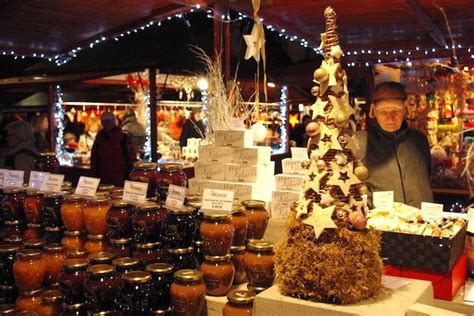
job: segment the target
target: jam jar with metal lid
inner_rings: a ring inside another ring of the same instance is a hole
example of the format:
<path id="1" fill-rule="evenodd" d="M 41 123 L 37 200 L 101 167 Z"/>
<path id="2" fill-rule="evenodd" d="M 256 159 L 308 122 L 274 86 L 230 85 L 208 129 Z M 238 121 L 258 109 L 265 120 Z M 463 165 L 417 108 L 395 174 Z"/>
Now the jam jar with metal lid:
<path id="1" fill-rule="evenodd" d="M 188 202 L 187 206 L 191 208 L 193 208 L 193 215 L 195 219 L 197 229 L 194 238 L 195 241 L 201 241 L 201 238 L 199 228 L 204 219 L 204 216 L 202 211 L 201 210 L 201 202 Z"/>
<path id="2" fill-rule="evenodd" d="M 38 290 L 34 290 L 22 291 L 21 294 L 16 301 L 16 304 L 17 312 L 36 312 L 41 303 L 42 303 L 42 299 L 41 295 L 42 293 L 42 289 L 36 289 Z"/>
<path id="3" fill-rule="evenodd" d="M 168 247 L 173 248 L 183 248 L 192 247 L 197 227 L 195 219 L 193 215 L 193 208 L 185 207 L 180 210 L 176 210 L 168 209 L 168 216 L 166 220 L 163 238 L 166 242 Z"/>
<path id="4" fill-rule="evenodd" d="M 84 292 L 84 282 L 86 281 L 87 275 L 86 270 L 88 266 L 88 260 L 83 258 L 78 259 L 66 259 L 63 263 L 63 271 L 59 277 L 59 288 L 64 295 L 64 303 L 69 304 L 73 304 L 82 303 L 85 301 Z"/>
<path id="5" fill-rule="evenodd" d="M 61 243 L 61 241 L 64 235 L 64 233 L 61 227 L 46 227 L 45 226 L 44 231 L 42 238 L 43 239 L 48 243 Z"/>
<path id="6" fill-rule="evenodd" d="M 160 168 L 158 176 L 158 190 L 157 188 L 158 194 L 158 199 L 161 201 L 165 201 L 167 196 L 168 190 L 170 184 L 183 187 L 187 187 L 187 177 L 183 169 L 183 165 L 179 163 L 163 163 L 159 165 Z"/>
<path id="7" fill-rule="evenodd" d="M 119 297 L 121 280 L 115 273 L 113 265 L 103 264 L 91 265 L 87 270 L 88 276 L 84 284 L 84 292 L 88 311 L 93 313 L 104 312 L 114 312 L 117 302 L 117 298 Z"/>
<path id="8" fill-rule="evenodd" d="M 269 214 L 265 207 L 266 205 L 265 201 L 255 200 L 246 200 L 241 202 L 245 209 L 245 214 L 248 219 L 247 240 L 254 239 L 262 239 L 265 233 L 268 224 L 269 218 Z"/>
<path id="9" fill-rule="evenodd" d="M 74 194 L 65 195 L 65 199 L 63 203 L 60 208 L 60 212 L 63 224 L 66 230 L 71 231 L 81 231 L 85 230 L 85 226 L 83 216 L 83 210 L 85 206 L 86 202 L 85 198 Z"/>
<path id="10" fill-rule="evenodd" d="M 3 202 L 3 217 L 4 221 L 12 221 L 25 220 L 25 216 L 23 204 L 24 200 L 26 196 L 25 190 L 17 188 L 3 188 L 4 195 Z"/>
<path id="11" fill-rule="evenodd" d="M 237 290 L 229 293 L 227 297 L 228 301 L 225 305 L 223 309 L 223 316 L 253 316 L 253 302 L 256 295 L 250 291 L 241 290 Z"/>
<path id="12" fill-rule="evenodd" d="M 108 235 L 110 239 L 130 238 L 132 235 L 132 212 L 133 206 L 129 203 L 125 202 L 121 200 L 112 200 L 112 206 L 107 214 Z"/>
<path id="13" fill-rule="evenodd" d="M 167 215 L 167 210 L 159 205 L 158 203 L 151 202 L 147 202 L 137 207 L 134 214 L 132 218 L 133 234 L 134 241 L 137 243 L 151 243 L 160 241 L 160 237 L 162 233 L 164 225 Z"/>
<path id="14" fill-rule="evenodd" d="M 88 259 L 89 254 L 87 250 L 83 249 L 74 249 L 76 250 L 67 249 L 66 251 L 66 255 L 68 259 Z"/>
<path id="15" fill-rule="evenodd" d="M 12 221 L 5 221 L 1 231 L 0 238 L 3 239 L 6 237 L 11 236 L 20 235 L 24 235 L 25 228 L 25 224 L 24 221 L 16 220 Z"/>
<path id="16" fill-rule="evenodd" d="M 203 244 L 203 242 L 201 241 L 195 241 L 194 244 L 194 254 L 197 260 L 199 265 L 204 261 Z"/>
<path id="17" fill-rule="evenodd" d="M 174 315 L 182 316 L 195 315 L 200 315 L 204 307 L 206 291 L 206 286 L 203 280 L 203 273 L 196 270 L 184 269 L 186 270 L 180 270 L 175 273 L 175 279 L 170 288 L 172 307 Z"/>
<path id="18" fill-rule="evenodd" d="M 17 287 L 13 285 L 0 285 L 0 304 L 15 304 L 15 302 L 19 296 L 19 292 Z"/>
<path id="19" fill-rule="evenodd" d="M 119 239 L 110 239 L 110 245 L 108 251 L 114 254 L 116 258 L 125 257 L 127 257 L 131 256 L 132 252 L 131 247 L 131 243 L 132 239 L 130 238 L 123 238 Z"/>
<path id="20" fill-rule="evenodd" d="M 151 274 L 152 278 L 152 290 L 153 292 L 151 308 L 152 311 L 163 310 L 167 310 L 170 306 L 171 303 L 170 288 L 174 278 L 173 274 L 174 268 L 172 265 L 164 263 L 154 263 L 146 266 L 145 270 Z"/>
<path id="21" fill-rule="evenodd" d="M 275 277 L 274 264 L 274 247 L 272 243 L 261 240 L 250 240 L 247 246 L 247 249 L 244 255 L 244 263 L 249 283 L 248 288 L 258 293 L 272 286 Z"/>
<path id="22" fill-rule="evenodd" d="M 135 258 L 127 257 L 119 257 L 121 258 L 117 258 L 112 261 L 112 265 L 115 266 L 115 269 L 118 274 L 122 274 L 140 269 L 140 263 L 139 259 Z"/>
<path id="23" fill-rule="evenodd" d="M 41 252 L 37 250 L 31 249 L 25 249 L 27 250 L 22 250 L 17 253 L 17 258 L 13 265 L 13 272 L 16 284 L 20 290 L 25 291 L 29 291 L 41 289 L 46 273 L 46 263 Z"/>
<path id="24" fill-rule="evenodd" d="M 221 296 L 227 294 L 232 286 L 235 273 L 235 269 L 233 264 L 230 259 L 232 255 L 228 254 L 223 256 L 204 256 L 205 260 L 201 265 L 199 269 L 204 274 L 203 278 L 206 285 L 207 294 L 214 296 Z"/>
<path id="25" fill-rule="evenodd" d="M 84 249 L 85 249 L 90 253 L 88 254 L 93 254 L 107 251 L 109 247 L 109 243 L 105 236 L 106 235 L 87 235 L 87 239 L 84 244 Z"/>
<path id="26" fill-rule="evenodd" d="M 150 312 L 153 295 L 151 280 L 151 274 L 143 271 L 133 271 L 122 274 L 122 278 L 123 284 L 120 291 L 120 302 L 121 312 L 128 314 L 146 315 Z"/>
<path id="27" fill-rule="evenodd" d="M 133 257 L 138 258 L 140 261 L 142 269 L 148 265 L 153 263 L 166 262 L 167 258 L 167 254 L 165 248 L 163 248 L 161 243 L 158 242 L 154 243 L 144 243 L 146 244 L 137 243 L 135 251 L 133 253 Z"/>
<path id="28" fill-rule="evenodd" d="M 3 240 L 5 243 L 16 244 L 22 245 L 24 243 L 25 239 L 22 235 L 11 235 L 9 236 L 5 236 Z"/>
<path id="29" fill-rule="evenodd" d="M 27 223 L 40 224 L 43 222 L 43 206 L 44 194 L 39 192 L 35 190 L 27 190 L 26 195 L 23 201 L 23 207 Z"/>
<path id="30" fill-rule="evenodd" d="M 203 243 L 203 251 L 205 255 L 220 256 L 226 255 L 230 251 L 235 233 L 234 225 L 233 227 L 231 220 L 231 215 L 223 213 L 206 213 L 204 215 L 204 220 L 200 227 L 200 232 Z"/>
<path id="31" fill-rule="evenodd" d="M 62 298 L 62 293 L 58 290 L 50 290 L 42 292 L 42 298 L 42 302 L 37 309 L 37 313 L 38 312 L 40 316 L 58 316 L 62 310 L 61 304 Z"/>
<path id="32" fill-rule="evenodd" d="M 194 251 L 193 247 L 189 247 L 185 248 L 168 248 L 167 250 L 168 254 L 167 259 L 168 263 L 174 266 L 175 270 L 176 271 L 184 269 L 198 269 L 199 265 L 195 256 L 194 255 Z"/>
<path id="33" fill-rule="evenodd" d="M 55 173 L 59 173 L 60 168 L 60 164 L 55 152 L 44 152 L 39 154 L 39 155 L 35 160 L 35 170 L 44 172 Z"/>
<path id="34" fill-rule="evenodd" d="M 159 175 L 157 169 L 157 163 L 149 162 L 133 162 L 133 168 L 129 176 L 129 180 L 139 182 L 148 183 L 147 198 L 156 197 L 157 193 L 157 187 L 158 179 Z"/>
<path id="35" fill-rule="evenodd" d="M 107 219 L 107 214 L 111 206 L 110 200 L 106 197 L 102 195 L 96 195 L 95 197 L 87 201 L 84 207 L 83 212 L 83 217 L 87 232 L 91 235 L 104 235 L 108 232 Z"/>
<path id="36" fill-rule="evenodd" d="M 65 231 L 64 233 L 64 237 L 62 238 L 61 243 L 64 247 L 66 250 L 70 250 L 81 249 L 84 247 L 84 243 L 85 243 L 84 237 L 81 231 Z"/>
<path id="37" fill-rule="evenodd" d="M 233 284 L 241 284 L 246 282 L 246 273 L 245 268 L 244 261 L 243 261 L 246 248 L 246 246 L 232 246 L 230 251 L 231 255 L 232 255 L 231 260 L 234 265 L 235 269 L 235 274 Z"/>
<path id="38" fill-rule="evenodd" d="M 48 193 L 44 196 L 43 219 L 43 225 L 46 227 L 62 227 L 63 225 L 60 210 L 61 206 L 64 201 L 64 197 L 60 194 L 56 193 Z"/>
<path id="39" fill-rule="evenodd" d="M 56 287 L 59 279 L 59 276 L 62 271 L 63 263 L 66 259 L 66 255 L 64 251 L 64 247 L 60 244 L 46 244 L 44 247 L 44 251 L 43 258 L 46 264 L 46 270 L 45 277 L 43 285 L 47 288 Z"/>
<path id="40" fill-rule="evenodd" d="M 71 304 L 67 304 L 63 303 L 62 306 L 62 311 L 60 315 L 63 316 L 87 316 L 87 312 L 86 305 L 85 303 Z"/>
<path id="41" fill-rule="evenodd" d="M 0 244 L 0 285 L 8 285 L 12 286 L 15 285 L 15 282 L 13 274 L 13 264 L 14 264 L 17 252 L 21 249 L 21 245 L 17 244 Z"/>
<path id="42" fill-rule="evenodd" d="M 248 220 L 244 212 L 246 208 L 240 205 L 235 205 L 232 207 L 232 211 L 231 222 L 234 227 L 235 231 L 234 237 L 232 245 L 235 246 L 240 246 L 245 245 L 247 235 L 248 225 Z"/>
<path id="43" fill-rule="evenodd" d="M 107 264 L 111 265 L 114 258 L 115 258 L 113 254 L 109 252 L 97 252 L 99 253 L 91 254 L 88 257 L 89 263 L 90 265 L 103 264 Z"/>
<path id="44" fill-rule="evenodd" d="M 47 243 L 42 239 L 28 239 L 23 242 L 23 249 L 34 249 L 42 251 L 44 246 Z"/>
<path id="45" fill-rule="evenodd" d="M 24 235 L 25 239 L 37 239 L 41 238 L 44 233 L 43 225 L 37 224 L 28 223 L 27 226 L 26 230 L 24 231 Z"/>
<path id="46" fill-rule="evenodd" d="M 99 184 L 98 188 L 97 189 L 97 194 L 109 195 L 112 190 L 113 190 L 115 186 L 111 184 Z"/>

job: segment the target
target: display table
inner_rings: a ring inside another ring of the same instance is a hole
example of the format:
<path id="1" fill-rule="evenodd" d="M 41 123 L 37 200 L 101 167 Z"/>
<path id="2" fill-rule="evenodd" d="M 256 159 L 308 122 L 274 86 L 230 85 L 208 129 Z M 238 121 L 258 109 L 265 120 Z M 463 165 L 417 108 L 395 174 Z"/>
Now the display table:
<path id="1" fill-rule="evenodd" d="M 474 302 L 464 301 L 464 288 L 462 286 L 452 301 L 441 300 L 435 299 L 433 305 L 433 306 L 460 313 L 468 315 L 474 315 Z"/>

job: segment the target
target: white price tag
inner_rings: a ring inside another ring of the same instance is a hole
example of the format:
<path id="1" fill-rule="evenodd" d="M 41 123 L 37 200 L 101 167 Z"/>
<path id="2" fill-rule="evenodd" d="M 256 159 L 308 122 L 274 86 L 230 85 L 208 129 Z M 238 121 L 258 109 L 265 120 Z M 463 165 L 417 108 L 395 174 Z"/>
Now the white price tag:
<path id="1" fill-rule="evenodd" d="M 205 211 L 230 212 L 231 213 L 234 199 L 234 192 L 230 191 L 210 189 L 204 189 L 203 194 L 201 210 Z"/>
<path id="2" fill-rule="evenodd" d="M 100 182 L 100 179 L 96 178 L 81 176 L 79 179 L 79 181 L 75 191 L 75 194 L 87 196 L 94 196 L 96 192 Z"/>
<path id="3" fill-rule="evenodd" d="M 308 153 L 306 148 L 300 147 L 290 147 L 291 151 L 292 159 L 297 159 L 308 160 Z"/>
<path id="4" fill-rule="evenodd" d="M 126 180 L 124 186 L 123 196 L 122 198 L 124 201 L 141 204 L 146 202 L 146 196 L 148 188 L 148 183 L 130 181 Z"/>
<path id="5" fill-rule="evenodd" d="M 168 193 L 165 204 L 166 207 L 172 209 L 180 209 L 183 207 L 187 189 L 184 187 L 174 185 L 170 184 L 168 189 Z"/>
<path id="6" fill-rule="evenodd" d="M 37 190 L 41 189 L 41 185 L 46 176 L 50 173 L 47 172 L 31 171 L 30 174 L 28 187 L 30 188 L 39 189 Z"/>
<path id="7" fill-rule="evenodd" d="M 392 209 L 394 201 L 394 192 L 392 191 L 382 191 L 378 192 L 373 192 L 373 201 L 374 207 L 379 208 L 385 208 Z"/>
<path id="8" fill-rule="evenodd" d="M 435 218 L 439 218 L 443 216 L 443 204 L 432 203 L 426 202 L 422 202 L 421 205 L 421 209 L 423 216 L 425 216 Z"/>
<path id="9" fill-rule="evenodd" d="M 23 187 L 24 175 L 24 171 L 22 170 L 7 170 L 4 174 L 4 181 L 3 186 L 6 187 L 22 188 Z"/>
<path id="10" fill-rule="evenodd" d="M 41 191 L 46 192 L 59 193 L 61 192 L 62 184 L 64 179 L 64 175 L 58 174 L 47 174 L 44 178 L 44 180 L 41 185 Z"/>

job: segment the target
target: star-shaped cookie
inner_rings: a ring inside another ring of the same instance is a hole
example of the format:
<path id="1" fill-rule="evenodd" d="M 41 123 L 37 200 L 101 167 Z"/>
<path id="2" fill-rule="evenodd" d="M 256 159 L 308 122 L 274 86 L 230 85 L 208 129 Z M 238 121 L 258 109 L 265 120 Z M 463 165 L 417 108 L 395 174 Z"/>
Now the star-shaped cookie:
<path id="1" fill-rule="evenodd" d="M 349 162 L 346 167 L 342 167 L 333 162 L 330 162 L 333 174 L 328 181 L 327 184 L 337 186 L 339 186 L 346 197 L 348 195 L 351 185 L 360 183 L 360 182 L 353 172 L 353 162 Z M 341 172 L 346 174 L 347 178 L 346 180 L 341 180 Z"/>
<path id="2" fill-rule="evenodd" d="M 322 232 L 327 228 L 338 228 L 334 222 L 331 217 L 335 209 L 334 205 L 324 208 L 324 209 L 315 203 L 313 203 L 313 209 L 311 215 L 306 219 L 302 222 L 305 224 L 313 227 L 316 239 L 318 239 Z"/>
<path id="3" fill-rule="evenodd" d="M 296 218 L 298 219 L 302 216 L 300 215 L 306 214 L 308 213 L 308 209 L 307 211 L 309 205 L 312 201 L 310 199 L 306 200 L 306 199 L 303 201 L 299 201 L 297 206 L 296 209 Z"/>

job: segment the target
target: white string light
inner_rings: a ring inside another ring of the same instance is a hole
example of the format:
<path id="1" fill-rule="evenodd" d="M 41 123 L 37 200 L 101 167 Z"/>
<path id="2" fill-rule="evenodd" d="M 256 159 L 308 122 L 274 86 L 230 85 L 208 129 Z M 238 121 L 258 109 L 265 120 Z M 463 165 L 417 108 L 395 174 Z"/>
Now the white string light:
<path id="1" fill-rule="evenodd" d="M 64 137 L 63 139 L 64 129 L 65 111 L 63 105 L 61 87 L 57 84 L 54 94 L 54 116 L 56 127 L 55 148 L 56 156 L 59 161 L 61 165 L 72 165 L 71 160 L 66 157 L 64 149 Z"/>
<path id="2" fill-rule="evenodd" d="M 280 146 L 277 150 L 271 152 L 277 154 L 281 154 L 287 152 L 288 138 L 286 126 L 287 124 L 287 108 L 288 110 L 287 101 L 287 86 L 283 85 L 281 89 L 280 98 L 280 115 L 281 119 L 280 132 L 280 137 L 281 141 Z"/>

